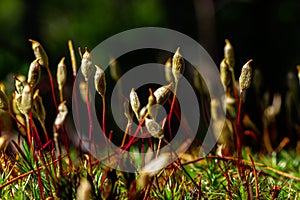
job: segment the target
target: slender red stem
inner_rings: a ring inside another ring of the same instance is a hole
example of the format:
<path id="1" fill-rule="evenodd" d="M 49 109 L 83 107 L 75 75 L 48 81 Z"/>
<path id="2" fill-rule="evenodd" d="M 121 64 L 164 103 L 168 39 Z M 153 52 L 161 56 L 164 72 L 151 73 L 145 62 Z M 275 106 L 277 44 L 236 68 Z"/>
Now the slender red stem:
<path id="1" fill-rule="evenodd" d="M 103 189 L 103 186 L 104 182 L 107 178 L 107 176 L 105 176 L 101 179 L 100 186 L 100 191 L 104 190 Z"/>
<path id="2" fill-rule="evenodd" d="M 47 69 L 47 71 L 49 78 L 51 88 L 53 101 L 56 109 L 58 108 L 58 107 L 55 94 L 54 85 L 52 75 L 50 70 L 48 66 Z"/>
<path id="3" fill-rule="evenodd" d="M 237 148 L 239 161 L 241 159 L 242 155 L 242 150 L 241 152 L 242 146 L 242 134 L 241 117 L 241 113 L 243 97 L 244 92 L 242 91 L 240 95 L 239 103 L 238 108 L 237 125 Z"/>
<path id="4" fill-rule="evenodd" d="M 55 181 L 55 180 L 51 174 L 51 170 L 49 166 L 46 166 L 46 162 L 47 164 L 45 157 L 45 155 L 44 155 L 42 150 L 39 150 L 38 153 L 38 155 L 40 159 L 41 160 L 43 165 L 44 165 L 46 170 L 45 172 L 47 183 L 48 181 L 49 191 L 51 196 L 53 195 L 51 187 L 51 183 L 49 177 L 54 181 Z"/>
<path id="5" fill-rule="evenodd" d="M 104 139 L 107 145 L 106 129 L 106 125 L 105 127 L 106 123 L 106 108 L 105 101 L 105 97 L 104 95 L 100 97 L 102 97 L 102 128 Z"/>
<path id="6" fill-rule="evenodd" d="M 93 127 L 92 123 L 93 125 L 91 114 L 91 112 L 89 100 L 88 79 L 86 82 L 86 103 L 88 115 L 89 127 L 89 131 L 88 135 L 89 141 L 89 149 L 88 153 L 89 157 L 89 166 L 91 175 L 92 175 L 92 171 L 91 154 L 91 144 Z"/>
<path id="7" fill-rule="evenodd" d="M 30 127 L 32 135 L 32 137 L 34 140 L 34 145 L 39 149 L 43 148 L 42 147 L 42 144 L 40 138 L 40 137 L 36 128 L 34 124 L 33 125 L 33 120 L 32 113 L 29 114 L 30 123 Z"/>
<path id="8" fill-rule="evenodd" d="M 92 127 L 93 129 L 92 121 L 91 112 L 89 98 L 88 82 L 87 80 L 86 85 L 86 103 L 88 115 L 89 127 L 89 133 L 88 135 L 90 141 L 92 138 Z"/>
<path id="9" fill-rule="evenodd" d="M 181 125 L 182 125 L 184 131 L 192 137 L 194 137 L 188 127 L 187 124 L 184 123 L 184 121 L 181 121 Z M 181 118 L 177 109 L 173 109 L 173 111 L 177 119 L 178 120 L 182 119 Z M 203 145 L 199 140 L 198 138 L 193 139 L 195 140 L 195 141 L 198 145 L 202 145 L 204 149 L 205 145 L 204 147 Z"/>
<path id="10" fill-rule="evenodd" d="M 256 199 L 260 199 L 259 194 L 259 185 L 257 175 L 257 171 L 253 160 L 251 155 L 249 155 L 249 157 L 251 161 L 253 172 L 255 180 L 256 190 L 255 189 L 256 193 L 255 191 L 256 195 Z"/>
<path id="11" fill-rule="evenodd" d="M 177 89 L 178 85 L 178 80 L 177 82 L 176 80 L 175 85 L 174 91 L 173 98 L 171 105 L 170 112 L 168 116 L 168 126 L 170 139 L 171 141 L 173 136 L 172 134 L 171 123 L 171 119 L 173 112 L 175 102 L 176 98 Z"/>
<path id="12" fill-rule="evenodd" d="M 247 192 L 248 198 L 249 199 L 251 199 L 251 195 L 249 190 L 249 186 L 244 173 L 243 168 L 242 152 L 242 143 L 243 133 L 241 121 L 241 116 L 243 99 L 244 91 L 242 90 L 240 94 L 240 96 L 238 108 L 237 125 L 237 146 L 238 160 L 237 165 L 238 171 L 244 186 Z"/>
<path id="13" fill-rule="evenodd" d="M 176 97 L 178 85 L 178 83 L 175 83 L 174 94 L 171 104 L 170 112 L 168 116 L 168 128 L 170 136 L 170 141 L 172 138 L 171 122 L 171 118 L 173 114 L 173 111 L 175 115 L 178 120 L 180 120 L 180 116 L 178 110 L 178 106 L 176 102 Z M 192 137 L 194 137 L 191 132 L 188 128 L 186 124 L 182 121 L 181 120 L 181 125 L 182 125 L 184 130 Z M 200 145 L 204 145 L 198 140 L 200 139 L 195 138 L 195 142 Z"/>
<path id="14" fill-rule="evenodd" d="M 38 182 L 40 194 L 41 199 L 45 199 L 44 196 L 43 185 L 41 177 L 41 173 L 39 169 L 37 172 L 38 172 Z M 35 158 L 35 162 L 38 163 L 36 156 Z"/>
<path id="15" fill-rule="evenodd" d="M 142 125 L 144 122 L 146 118 L 149 114 L 150 113 L 147 113 L 140 122 L 133 136 L 125 147 L 122 152 L 123 153 L 131 146 L 134 141 L 135 138 L 140 130 Z"/>

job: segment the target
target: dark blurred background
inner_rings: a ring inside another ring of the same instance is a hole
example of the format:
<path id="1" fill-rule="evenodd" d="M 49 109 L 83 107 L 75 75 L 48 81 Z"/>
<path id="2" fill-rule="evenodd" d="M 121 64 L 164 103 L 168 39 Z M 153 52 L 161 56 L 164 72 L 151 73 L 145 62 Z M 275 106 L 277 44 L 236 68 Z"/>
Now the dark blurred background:
<path id="1" fill-rule="evenodd" d="M 223 50 L 226 38 L 230 40 L 235 49 L 236 61 L 235 71 L 238 78 L 242 66 L 250 59 L 254 59 L 254 67 L 262 72 L 264 79 L 264 91 L 268 91 L 272 94 L 279 91 L 284 97 L 287 90 L 286 75 L 290 71 L 296 74 L 296 65 L 300 63 L 300 0 L 292 0 L 196 0 L 192 1 L 174 0 L 145 0 L 137 2 L 132 0 L 121 1 L 105 0 L 74 1 L 66 0 L 39 1 L 35 0 L 0 0 L 0 29 L 1 33 L 0 42 L 0 81 L 5 81 L 8 91 L 13 91 L 13 77 L 17 72 L 27 76 L 29 64 L 35 59 L 28 39 L 33 39 L 42 43 L 48 55 L 53 76 L 55 77 L 56 67 L 61 58 L 65 56 L 67 67 L 70 63 L 67 41 L 71 39 L 76 47 L 92 49 L 108 37 L 126 30 L 139 27 L 152 26 L 170 28 L 186 34 L 200 43 L 208 51 L 218 67 L 223 57 Z M 249 98 L 245 110 L 258 126 L 262 128 L 262 121 L 258 116 L 262 116 L 263 111 L 258 109 L 256 104 L 260 104 L 261 99 L 257 100 Z M 47 75 L 44 69 L 39 87 L 44 98 L 48 110 L 56 110 L 51 100 L 51 94 Z M 291 126 L 287 123 L 285 111 L 278 118 L 280 132 L 288 133 Z M 72 77 L 69 75 L 69 84 L 65 89 L 65 94 L 70 104 Z M 50 116 L 50 123 L 47 123 L 47 127 L 50 131 L 56 114 L 54 111 Z M 154 56 L 148 58 L 137 56 L 140 61 L 153 62 Z M 126 65 L 133 66 L 138 63 L 131 63 L 133 59 Z M 67 74 L 72 74 L 70 66 Z M 77 52 L 78 61 L 80 59 Z"/>
<path id="2" fill-rule="evenodd" d="M 236 49 L 237 68 L 238 72 L 243 64 L 250 58 L 255 59 L 255 65 L 263 71 L 267 83 L 273 90 L 284 90 L 284 74 L 289 70 L 295 70 L 295 65 L 300 63 L 300 2 L 296 0 L 287 0 L 283 1 L 277 0 L 270 1 L 248 0 L 198 0 L 190 1 L 168 0 L 161 1 L 157 0 L 145 0 L 138 3 L 132 0 L 122 1 L 101 0 L 77 1 L 66 0 L 62 1 L 55 0 L 42 2 L 37 0 L 24 1 L 20 0 L 1 0 L 0 5 L 0 21 L 1 25 L 0 52 L 0 79 L 4 79 L 8 73 L 17 71 L 26 74 L 28 64 L 32 61 L 33 57 L 28 40 L 30 38 L 40 41 L 45 47 L 50 59 L 50 63 L 58 63 L 61 56 L 68 55 L 67 48 L 67 40 L 72 39 L 76 46 L 87 47 L 91 49 L 106 38 L 122 31 L 133 28 L 147 26 L 159 26 L 174 29 L 186 34 L 200 42 L 210 54 L 217 64 L 221 61 L 223 54 L 224 39 L 228 38 Z"/>
<path id="3" fill-rule="evenodd" d="M 67 40 L 72 39 L 76 47 L 87 47 L 91 49 L 106 38 L 125 30 L 138 27 L 149 26 L 156 26 L 170 28 L 184 33 L 198 41 L 204 46 L 218 66 L 223 56 L 224 39 L 228 38 L 235 48 L 237 63 L 236 69 L 239 75 L 241 66 L 250 58 L 254 59 L 256 68 L 260 68 L 265 76 L 265 81 L 271 90 L 285 90 L 285 73 L 290 70 L 295 71 L 295 66 L 300 63 L 300 2 L 296 0 L 268 0 L 264 1 L 256 0 L 198 0 L 190 1 L 168 0 L 147 0 L 136 2 L 132 0 L 122 1 L 100 0 L 79 1 L 63 0 L 42 1 L 34 0 L 0 0 L 0 22 L 1 26 L 0 49 L 0 80 L 6 79 L 8 73 L 15 72 L 26 74 L 29 64 L 33 59 L 29 38 L 40 41 L 45 47 L 54 70 L 61 57 L 68 55 Z"/>

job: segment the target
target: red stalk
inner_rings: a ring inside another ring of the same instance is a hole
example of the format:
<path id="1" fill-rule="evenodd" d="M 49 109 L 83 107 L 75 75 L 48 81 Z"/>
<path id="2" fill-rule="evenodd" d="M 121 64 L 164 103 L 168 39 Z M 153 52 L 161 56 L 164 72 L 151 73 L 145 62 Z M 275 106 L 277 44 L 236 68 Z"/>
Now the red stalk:
<path id="1" fill-rule="evenodd" d="M 181 125 L 183 126 L 184 131 L 192 137 L 194 137 L 190 131 L 185 123 L 181 121 Z M 179 107 L 177 105 L 174 110 L 173 108 L 173 110 L 175 115 L 178 120 L 180 120 L 180 118 L 179 113 L 177 108 Z M 200 140 L 196 138 L 194 139 L 197 144 L 200 145 L 204 145 L 199 141 Z"/>
<path id="2" fill-rule="evenodd" d="M 237 147 L 239 163 L 241 164 L 240 162 L 242 155 L 242 143 L 241 145 L 242 141 L 242 134 L 241 117 L 241 112 L 243 97 L 244 92 L 242 91 L 240 95 L 239 103 L 238 108 L 237 125 Z"/>
<path id="3" fill-rule="evenodd" d="M 106 131 L 106 126 L 105 128 L 106 122 L 106 111 L 105 100 L 105 96 L 101 96 L 102 98 L 102 105 L 103 103 L 102 107 L 103 105 L 102 112 L 102 128 L 104 139 L 106 143 L 107 146 L 108 142 L 107 144 Z"/>
<path id="4" fill-rule="evenodd" d="M 41 199 L 45 199 L 44 194 L 43 187 L 43 183 L 42 182 L 40 170 L 38 170 L 38 182 L 40 194 Z"/>
<path id="5" fill-rule="evenodd" d="M 48 66 L 47 69 L 47 71 L 49 78 L 51 88 L 53 101 L 56 109 L 56 111 L 58 107 L 55 94 L 54 85 L 52 75 L 50 70 Z"/>
<path id="6" fill-rule="evenodd" d="M 174 105 L 176 98 L 177 89 L 178 85 L 178 80 L 177 82 L 176 80 L 175 85 L 174 91 L 173 98 L 171 105 L 170 112 L 168 116 L 168 125 L 170 140 L 172 140 L 173 134 L 172 136 L 171 122 L 171 118 L 173 113 Z"/>
<path id="7" fill-rule="evenodd" d="M 125 147 L 122 152 L 123 153 L 131 146 L 134 141 L 135 138 L 140 130 L 142 125 L 144 122 L 146 118 L 149 114 L 150 113 L 147 113 L 140 122 L 133 136 Z"/>
<path id="8" fill-rule="evenodd" d="M 240 94 L 240 96 L 238 108 L 237 126 L 237 146 L 238 160 L 237 165 L 238 171 L 244 186 L 246 189 L 248 197 L 248 199 L 251 199 L 251 195 L 249 190 L 248 183 L 245 176 L 243 169 L 244 163 L 243 165 L 242 154 L 242 143 L 243 133 L 241 121 L 241 116 L 242 104 L 243 100 L 244 90 L 242 90 Z"/>
<path id="9" fill-rule="evenodd" d="M 88 154 L 89 158 L 89 165 L 91 176 L 92 174 L 92 170 L 91 155 L 91 151 L 92 129 L 93 128 L 92 121 L 90 106 L 89 100 L 88 83 L 88 79 L 86 82 L 86 103 L 88 115 L 89 127 L 89 131 L 88 135 L 89 141 L 89 150 Z"/>

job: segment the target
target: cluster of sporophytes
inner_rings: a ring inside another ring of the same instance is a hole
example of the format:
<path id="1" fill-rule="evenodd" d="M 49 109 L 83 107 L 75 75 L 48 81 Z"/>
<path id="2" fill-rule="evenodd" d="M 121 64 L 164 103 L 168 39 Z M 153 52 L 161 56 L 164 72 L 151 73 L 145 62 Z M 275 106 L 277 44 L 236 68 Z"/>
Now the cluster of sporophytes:
<path id="1" fill-rule="evenodd" d="M 239 149 L 239 140 L 244 141 L 246 136 L 248 139 L 253 140 L 260 152 L 266 152 L 270 154 L 273 152 L 278 152 L 292 140 L 299 141 L 300 108 L 299 103 L 299 84 L 295 73 L 290 71 L 287 75 L 287 91 L 282 99 L 282 94 L 278 93 L 271 94 L 268 90 L 264 89 L 262 73 L 259 69 L 252 69 L 253 60 L 249 60 L 242 68 L 238 83 L 236 84 L 234 72 L 235 61 L 233 48 L 229 41 L 225 40 L 226 44 L 224 50 L 224 58 L 220 65 L 220 78 L 226 94 L 225 102 L 226 106 L 226 122 L 221 135 L 219 139 L 220 147 L 224 154 L 229 154 L 231 150 Z M 257 115 L 252 116 L 247 112 L 248 110 L 242 108 L 243 102 L 245 102 L 245 95 L 246 91 L 250 86 L 250 82 L 252 82 L 251 86 L 252 98 L 250 103 L 253 105 L 250 109 L 257 109 Z M 278 115 L 283 115 L 285 126 L 285 132 L 279 137 Z M 218 116 L 214 114 L 216 109 L 220 103 L 212 101 L 211 108 L 212 116 L 218 123 Z M 300 67 L 297 66 L 299 78 Z M 300 147 L 300 142 L 296 146 Z M 285 102 L 284 106 L 281 102 Z"/>
<path id="2" fill-rule="evenodd" d="M 146 105 L 142 105 L 138 92 L 133 87 L 124 102 L 124 114 L 127 120 L 126 128 L 119 148 L 124 151 L 134 149 L 136 143 L 141 141 L 143 152 L 148 151 L 157 152 L 152 158 L 143 158 L 141 170 L 134 173 L 128 173 L 116 170 L 101 164 L 100 158 L 94 158 L 92 152 L 84 150 L 81 145 L 84 141 L 79 138 L 79 147 L 71 149 L 67 131 L 65 127 L 68 114 L 67 102 L 63 92 L 67 79 L 67 67 L 63 57 L 57 67 L 56 82 L 59 94 L 59 102 L 57 102 L 54 80 L 52 76 L 47 54 L 39 42 L 30 39 L 36 59 L 30 64 L 27 77 L 19 74 L 14 76 L 15 90 L 9 98 L 6 94 L 5 86 L 0 84 L 0 130 L 1 134 L 0 141 L 1 160 L 0 195 L 2 199 L 101 199 L 125 199 L 147 198 L 164 199 L 227 198 L 232 199 L 245 198 L 249 199 L 270 197 L 296 198 L 300 188 L 299 169 L 294 170 L 293 174 L 282 172 L 282 168 L 275 168 L 277 161 L 270 166 L 253 161 L 250 151 L 242 147 L 246 135 L 256 138 L 260 130 L 255 125 L 242 111 L 243 100 L 246 92 L 255 76 L 255 70 L 253 75 L 252 59 L 248 61 L 242 68 L 237 84 L 234 72 L 235 64 L 234 49 L 227 39 L 224 51 L 224 58 L 220 65 L 220 79 L 224 87 L 225 97 L 226 118 L 225 125 L 218 114 L 222 101 L 213 98 L 209 100 L 211 118 L 214 128 L 219 130 L 221 125 L 222 132 L 218 140 L 219 146 L 215 155 L 210 155 L 204 158 L 198 158 L 198 154 L 192 149 L 164 168 L 171 156 L 177 156 L 175 151 L 170 150 L 170 156 L 160 156 L 160 150 L 162 143 L 168 144 L 173 137 L 171 118 L 175 118 L 180 122 L 177 96 L 177 90 L 186 67 L 185 61 L 178 48 L 175 53 L 165 64 L 165 76 L 168 83 L 157 88 L 147 88 L 149 94 Z M 107 83 L 105 71 L 99 66 L 93 64 L 91 52 L 86 48 L 82 55 L 80 50 L 81 63 L 80 67 L 84 80 L 79 85 L 79 91 L 86 106 L 89 127 L 87 140 L 92 147 L 93 129 L 89 91 L 89 80 L 94 79 L 93 84 L 102 101 L 102 118 L 101 127 L 105 139 L 110 140 L 113 133 L 113 128 L 107 128 L 106 117 L 106 105 L 105 100 Z M 264 124 L 263 139 L 264 149 L 273 155 L 273 159 L 281 156 L 280 151 L 286 144 L 287 139 L 283 140 L 276 149 L 273 148 L 267 129 L 280 111 L 281 103 L 281 95 L 274 95 L 273 105 L 265 107 L 263 119 Z M 46 109 L 37 87 L 44 68 L 47 72 L 51 88 L 53 103 L 56 109 L 56 117 L 50 132 L 46 127 L 46 118 L 50 111 Z M 298 122 L 292 117 L 295 104 L 299 108 L 299 98 L 294 76 L 290 74 L 291 78 L 287 100 L 290 123 L 295 126 Z M 74 84 L 78 73 L 75 52 L 71 41 L 68 41 L 74 81 Z M 117 61 L 111 61 L 110 66 L 110 77 L 116 81 L 122 76 Z M 162 120 L 158 116 L 160 107 L 156 105 L 169 107 L 169 112 Z M 199 74 L 195 74 L 194 88 L 203 94 Z M 17 130 L 18 138 L 12 139 L 9 133 L 12 122 Z M 138 133 L 150 136 L 146 150 L 144 138 L 135 138 Z M 300 160 L 296 159 L 296 163 L 285 164 L 289 170 L 295 169 Z M 75 116 L 79 115 L 76 105 L 79 100 L 75 94 Z M 132 130 L 134 120 L 138 122 L 137 130 Z M 155 166 L 163 166 L 157 171 L 150 170 Z M 113 153 L 102 159 L 109 159 Z"/>
<path id="3" fill-rule="evenodd" d="M 222 132 L 219 136 L 218 141 L 219 145 L 216 153 L 223 156 L 230 156 L 233 152 L 237 152 L 237 166 L 239 175 L 243 183 L 244 188 L 247 193 L 248 199 L 252 199 L 251 190 L 251 183 L 246 179 L 245 166 L 242 160 L 242 145 L 246 144 L 246 137 L 254 142 L 258 147 L 260 156 L 266 153 L 275 155 L 289 143 L 288 135 L 285 136 L 275 149 L 274 146 L 276 144 L 274 140 L 271 140 L 273 132 L 269 132 L 270 128 L 276 121 L 276 116 L 279 115 L 281 108 L 281 96 L 279 93 L 275 93 L 273 98 L 272 105 L 268 105 L 268 100 L 263 101 L 260 96 L 263 92 L 261 91 L 262 85 L 260 71 L 256 68 L 253 75 L 252 59 L 247 62 L 242 68 L 238 82 L 235 81 L 235 77 L 234 70 L 235 64 L 234 49 L 230 42 L 226 38 L 225 42 L 224 53 L 224 58 L 220 65 L 220 79 L 224 87 L 225 95 L 226 118 L 224 126 L 217 112 L 222 103 L 215 99 L 211 99 L 211 114 L 215 129 L 222 125 Z M 287 109 L 286 116 L 290 127 L 295 127 L 299 126 L 300 120 L 299 87 L 294 73 L 290 72 L 288 75 L 288 91 L 286 97 L 286 105 L 282 107 Z M 256 97 L 263 106 L 255 109 L 262 109 L 263 113 L 262 116 L 254 116 L 260 118 L 263 124 L 262 130 L 259 129 L 242 107 L 246 91 L 250 86 L 252 80 Z M 259 198 L 258 183 L 256 183 L 256 197 Z M 298 128 L 298 136 L 290 138 L 298 139 L 300 133 Z M 267 91 L 264 95 L 269 97 L 270 94 Z M 297 117 L 292 117 L 296 113 Z M 297 66 L 299 75 L 299 66 Z M 248 155 L 252 161 L 251 155 Z"/>

